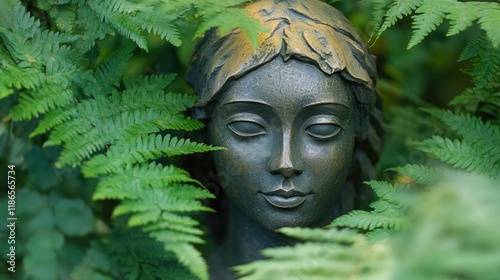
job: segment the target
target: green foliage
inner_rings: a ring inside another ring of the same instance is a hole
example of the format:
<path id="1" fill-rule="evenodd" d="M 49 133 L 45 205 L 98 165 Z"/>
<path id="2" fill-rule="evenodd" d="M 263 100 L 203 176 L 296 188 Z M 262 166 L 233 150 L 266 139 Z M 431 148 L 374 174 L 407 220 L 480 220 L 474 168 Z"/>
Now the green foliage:
<path id="1" fill-rule="evenodd" d="M 421 42 L 431 31 L 435 30 L 438 25 L 442 24 L 444 19 L 448 19 L 450 24 L 447 36 L 455 35 L 465 30 L 473 24 L 473 22 L 478 21 L 480 27 L 485 30 L 494 47 L 500 46 L 500 33 L 496 24 L 500 19 L 500 4 L 493 2 L 462 2 L 455 0 L 441 0 L 437 1 L 427 0 L 409 0 L 407 1 L 392 1 L 389 5 L 384 1 L 371 1 L 375 6 L 376 14 L 375 21 L 376 27 L 373 32 L 377 39 L 386 30 L 404 17 L 412 14 L 414 31 L 407 48 L 410 48 Z M 386 10 L 381 22 L 380 10 Z"/>
<path id="2" fill-rule="evenodd" d="M 279 230 L 287 235 L 307 240 L 307 242 L 290 247 L 273 248 L 262 250 L 263 255 L 267 256 L 271 260 L 256 261 L 252 263 L 236 267 L 239 275 L 250 275 L 240 278 L 245 280 L 260 279 L 349 279 L 353 277 L 357 279 L 388 279 L 389 275 L 386 268 L 391 262 L 388 256 L 389 251 L 386 245 L 382 243 L 374 245 L 369 243 L 365 236 L 354 231 L 345 229 L 339 230 L 334 228 L 326 230 L 318 229 L 292 228 L 284 228 Z"/>
<path id="3" fill-rule="evenodd" d="M 238 27 L 243 31 L 250 35 L 249 38 L 254 48 L 257 48 L 258 44 L 257 32 L 265 32 L 268 30 L 266 28 L 262 27 L 258 21 L 249 17 L 248 16 L 248 12 L 244 10 L 235 8 L 226 9 L 223 13 L 215 9 L 214 10 L 204 14 L 205 17 L 209 17 L 211 20 L 206 21 L 202 24 L 198 30 L 193 36 L 197 37 L 203 34 L 203 33 L 216 26 L 219 26 L 219 33 L 224 34 L 237 27 Z M 215 2 L 206 2 L 213 6 Z M 218 6 L 217 4 L 214 6 Z"/>
<path id="4" fill-rule="evenodd" d="M 369 212 L 368 211 L 356 210 L 349 212 L 349 213 L 334 220 L 330 226 L 340 226 L 361 229 L 361 230 L 376 231 L 399 230 L 405 227 L 409 221 L 406 220 L 405 205 L 408 204 L 407 199 L 403 199 L 406 186 L 400 184 L 392 185 L 386 182 L 375 181 L 367 182 L 375 192 L 379 199 L 369 205 L 373 210 Z"/>
<path id="5" fill-rule="evenodd" d="M 457 168 L 463 169 L 478 174 L 482 174 L 494 178 L 499 177 L 500 163 L 500 149 L 498 146 L 498 139 L 500 139 L 500 127 L 489 123 L 483 123 L 478 117 L 467 115 L 463 115 L 455 114 L 449 111 L 429 109 L 428 112 L 436 116 L 451 129 L 464 139 L 452 139 L 435 136 L 420 143 L 419 149 L 435 156 L 439 159 Z"/>
<path id="6" fill-rule="evenodd" d="M 201 202 L 213 196 L 178 166 L 178 156 L 221 149 L 186 139 L 183 132 L 201 128 L 203 124 L 184 115 L 197 100 L 192 94 L 174 92 L 179 88 L 175 75 L 156 73 L 129 77 L 128 70 L 142 50 L 152 50 L 156 41 L 164 40 L 178 47 L 187 34 L 197 36 L 217 25 L 221 34 L 239 27 L 255 46 L 261 26 L 236 7 L 245 0 L 201 1 L 146 0 L 74 1 L 49 0 L 45 1 L 0 2 L 0 114 L 3 120 L 0 126 L 0 161 L 4 166 L 15 163 L 18 182 L 18 247 L 17 279 L 208 279 L 207 266 L 196 246 L 204 242 L 202 227 L 192 213 L 211 210 Z M 397 174 L 393 183 L 374 181 L 368 183 L 379 199 L 372 203 L 370 211 L 357 210 L 336 219 L 329 229 L 280 229 L 282 233 L 305 241 L 292 247 L 266 249 L 263 253 L 268 259 L 237 267 L 239 274 L 248 279 L 497 279 L 499 265 L 498 228 L 491 218 L 500 215 L 498 191 L 500 168 L 499 133 L 500 105 L 500 34 L 497 27 L 500 16 L 500 5 L 494 1 L 420 0 L 416 1 L 366 0 L 373 6 L 374 37 L 378 38 L 399 20 L 411 15 L 414 31 L 408 45 L 415 52 L 399 54 L 406 64 L 413 64 L 415 57 L 429 55 L 414 47 L 425 38 L 433 42 L 431 32 L 442 27 L 447 28 L 447 35 L 472 34 L 459 60 L 470 62 L 471 68 L 466 70 L 474 84 L 452 100 L 448 110 L 423 109 L 429 115 L 412 118 L 412 125 L 403 122 L 408 141 L 429 156 L 429 160 L 392 168 Z M 480 176 L 474 177 L 453 174 L 451 179 L 441 180 L 451 167 Z M 383 65 L 389 76 L 399 81 L 403 78 L 393 65 Z M 383 90 L 398 91 L 397 85 L 382 81 Z M 416 112 L 406 107 L 399 112 L 413 117 Z M 390 47 L 402 43 L 393 36 L 388 38 Z M 2 261 L 0 277 L 6 278 L 6 265 Z M 183 27 L 196 24 L 191 34 Z M 6 242 L 0 244 L 0 251 L 7 252 Z M 431 60 L 439 66 L 440 57 L 433 56 Z M 475 24 L 485 32 L 477 35 Z M 0 230 L 1 237 L 7 233 L 5 227 Z M 6 198 L 2 196 L 0 204 L 5 206 Z M 177 72 L 175 62 L 168 61 Z M 338 3 L 349 6 L 351 1 Z"/>
<path id="7" fill-rule="evenodd" d="M 305 242 L 289 247 L 268 248 L 262 252 L 270 260 L 263 260 L 236 267 L 239 274 L 245 276 L 240 279 L 311 279 L 451 279 L 456 276 L 460 279 L 495 279 L 500 271 L 498 265 L 500 261 L 500 248 L 497 241 L 499 227 L 490 220 L 500 214 L 498 182 L 482 177 L 454 173 L 425 192 L 416 192 L 412 194 L 416 199 L 408 204 L 408 219 L 412 221 L 406 229 L 398 232 L 372 232 L 379 238 L 371 238 L 350 229 L 318 229 L 286 228 L 279 230 L 290 236 L 305 240 Z"/>
<path id="8" fill-rule="evenodd" d="M 10 150 L 15 151 L 15 143 L 33 143 L 13 154 L 23 166 L 24 157 L 31 159 L 30 151 L 41 153 L 40 146 L 52 151 L 49 160 L 35 161 L 23 170 L 34 178 L 48 177 L 51 181 L 21 187 L 19 201 L 33 203 L 35 211 L 25 206 L 26 235 L 18 237 L 27 245 L 20 252 L 25 276 L 40 279 L 74 278 L 79 279 L 134 279 L 171 277 L 175 279 L 209 278 L 206 263 L 195 245 L 204 242 L 198 220 L 193 217 L 193 212 L 212 211 L 201 202 L 214 197 L 184 170 L 172 164 L 174 156 L 213 151 L 221 149 L 182 138 L 182 132 L 202 129 L 203 123 L 185 116 L 185 111 L 194 105 L 197 99 L 193 94 L 168 92 L 177 75 L 171 74 L 143 75 L 123 78 L 137 47 L 147 51 L 154 36 L 175 46 L 182 44 L 179 23 L 185 21 L 199 24 L 198 33 L 219 25 L 222 33 L 238 27 L 255 42 L 261 26 L 236 6 L 247 1 L 237 0 L 218 1 L 216 5 L 197 0 L 189 1 L 154 0 L 142 1 L 115 0 L 111 1 L 55 1 L 18 2 L 2 15 L 0 29 L 0 99 L 7 100 L 3 109 L 2 138 L 13 143 Z M 60 182 L 61 175 L 54 167 L 76 174 L 82 173 L 87 180 L 81 178 Z M 118 203 L 112 214 L 114 225 L 110 223 L 100 209 L 114 203 Z M 7 137 L 7 131 L 22 121 L 30 123 L 25 129 L 17 128 L 18 138 Z M 79 197 L 78 187 L 86 187 L 85 200 Z M 232 15 L 238 15 L 238 20 L 225 21 Z M 87 186 L 76 186 L 79 181 L 85 181 Z M 46 168 L 38 173 L 37 164 Z M 79 245 L 77 238 L 86 241 Z"/>
<path id="9" fill-rule="evenodd" d="M 395 257 L 399 259 L 400 271 L 393 279 L 450 279 L 454 278 L 463 279 L 493 279 L 498 278 L 500 258 L 500 247 L 495 240 L 499 233 L 499 228 L 492 220 L 500 213 L 498 184 L 499 180 L 492 180 L 479 176 L 474 176 L 453 173 L 437 184 L 428 192 L 423 193 L 418 202 L 412 205 L 412 215 L 414 220 L 411 230 L 402 232 L 393 238 L 393 250 Z"/>

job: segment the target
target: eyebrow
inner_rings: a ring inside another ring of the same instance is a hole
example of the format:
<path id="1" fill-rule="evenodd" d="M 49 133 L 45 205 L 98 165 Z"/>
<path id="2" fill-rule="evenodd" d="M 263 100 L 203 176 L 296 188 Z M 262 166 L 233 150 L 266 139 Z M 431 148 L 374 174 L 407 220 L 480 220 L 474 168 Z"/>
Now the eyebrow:
<path id="1" fill-rule="evenodd" d="M 229 105 L 237 104 L 235 105 L 246 103 L 252 103 L 258 105 L 262 105 L 273 108 L 272 107 L 271 105 L 263 101 L 249 100 L 233 100 L 235 101 L 230 101 L 222 104 L 222 106 Z"/>
<path id="2" fill-rule="evenodd" d="M 320 102 L 309 104 L 304 106 L 304 108 L 315 107 L 317 106 L 332 105 L 345 107 L 347 109 L 351 109 L 350 107 L 345 104 L 336 102 L 323 101 L 325 102 L 320 101 Z"/>

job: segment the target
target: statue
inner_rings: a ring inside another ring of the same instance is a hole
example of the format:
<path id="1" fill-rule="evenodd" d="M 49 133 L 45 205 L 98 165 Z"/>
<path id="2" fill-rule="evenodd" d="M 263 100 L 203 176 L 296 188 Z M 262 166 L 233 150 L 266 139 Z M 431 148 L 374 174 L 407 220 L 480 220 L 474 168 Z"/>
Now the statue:
<path id="1" fill-rule="evenodd" d="M 375 62 L 367 47 L 344 16 L 331 6 L 317 0 L 262 0 L 245 5 L 249 13 L 269 29 L 267 33 L 259 35 L 259 45 L 255 50 L 245 34 L 237 29 L 222 35 L 213 29 L 203 36 L 195 50 L 188 74 L 188 80 L 200 98 L 195 110 L 196 116 L 207 121 L 209 143 L 228 148 L 213 154 L 216 171 L 229 202 L 229 220 L 227 238 L 209 262 L 212 279 L 233 279 L 234 275 L 226 268 L 262 258 L 258 251 L 270 247 L 290 245 L 296 241 L 274 231 L 282 227 L 321 227 L 327 225 L 336 217 L 355 207 L 362 187 L 360 183 L 373 177 L 375 164 L 381 151 L 383 133 L 379 97 L 374 88 L 376 73 Z"/>

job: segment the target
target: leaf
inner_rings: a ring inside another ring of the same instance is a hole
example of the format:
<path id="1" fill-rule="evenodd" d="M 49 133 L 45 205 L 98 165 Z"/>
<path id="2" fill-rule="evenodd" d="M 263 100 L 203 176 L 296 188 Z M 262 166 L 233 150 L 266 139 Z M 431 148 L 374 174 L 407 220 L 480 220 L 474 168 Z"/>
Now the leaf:
<path id="1" fill-rule="evenodd" d="M 204 22 L 200 26 L 194 35 L 195 38 L 198 37 L 210 29 L 215 27 L 219 27 L 219 33 L 221 36 L 237 28 L 241 30 L 246 33 L 254 49 L 256 49 L 258 45 L 258 33 L 263 33 L 268 31 L 269 29 L 261 25 L 259 21 L 250 17 L 247 11 L 237 8 L 227 8 L 224 12 L 210 17 Z"/>
<path id="2" fill-rule="evenodd" d="M 483 160 L 483 153 L 472 145 L 468 141 L 455 139 L 453 140 L 434 135 L 433 138 L 422 141 L 418 146 L 420 150 L 427 152 L 435 156 L 439 159 L 453 166 L 453 167 L 463 169 L 475 173 L 494 177 L 498 176 L 498 170 L 499 166 L 498 159 L 493 159 L 492 164 Z"/>
<path id="3" fill-rule="evenodd" d="M 369 212 L 358 210 L 354 210 L 345 215 L 335 219 L 332 225 L 339 226 L 345 226 L 353 228 L 358 228 L 371 231 L 378 228 L 385 229 L 392 229 L 399 230 L 405 227 L 408 223 L 404 217 L 399 213 L 394 214 Z"/>
<path id="4" fill-rule="evenodd" d="M 423 0 L 402 0 L 400 1 L 394 1 L 389 7 L 384 17 L 384 21 L 381 26 L 376 33 L 375 41 L 377 40 L 383 32 L 396 23 L 397 19 L 402 19 L 403 17 L 408 15 L 413 12 L 416 8 L 422 4 Z"/>
<path id="5" fill-rule="evenodd" d="M 117 173 L 127 164 L 143 163 L 160 157 L 180 155 L 213 151 L 223 149 L 210 146 L 200 143 L 192 142 L 188 139 L 180 139 L 168 135 L 164 136 L 151 134 L 150 135 L 140 136 L 135 139 L 121 142 L 117 145 L 113 145 L 105 155 L 97 155 L 85 163 L 82 168 L 83 173 L 89 177 L 93 177 L 99 174 L 113 173 Z"/>
<path id="6" fill-rule="evenodd" d="M 199 251 L 195 249 L 192 245 L 188 244 L 174 245 L 169 245 L 165 245 L 165 250 L 170 251 L 175 253 L 181 263 L 188 267 L 191 272 L 198 277 L 203 280 L 207 280 L 209 279 L 207 266 L 204 260 Z"/>
<path id="7" fill-rule="evenodd" d="M 409 164 L 404 166 L 400 166 L 388 169 L 390 171 L 395 171 L 403 174 L 407 176 L 413 180 L 417 184 L 424 186 L 429 186 L 434 184 L 439 180 L 438 172 L 436 169 L 423 165 Z"/>
<path id="8" fill-rule="evenodd" d="M 424 3 L 415 11 L 416 15 L 412 16 L 413 20 L 413 28 L 415 29 L 412 34 L 412 36 L 408 45 L 408 49 L 409 49 L 421 42 L 431 31 L 435 30 L 437 26 L 443 22 L 445 16 L 444 12 L 428 1 L 424 1 Z"/>
<path id="9" fill-rule="evenodd" d="M 83 200 L 79 199 L 70 199 L 58 198 L 54 205 L 55 220 L 56 224 L 61 231 L 67 235 L 72 236 L 83 236 L 87 234 L 95 229 L 95 222 L 92 213 L 91 209 L 87 206 Z"/>

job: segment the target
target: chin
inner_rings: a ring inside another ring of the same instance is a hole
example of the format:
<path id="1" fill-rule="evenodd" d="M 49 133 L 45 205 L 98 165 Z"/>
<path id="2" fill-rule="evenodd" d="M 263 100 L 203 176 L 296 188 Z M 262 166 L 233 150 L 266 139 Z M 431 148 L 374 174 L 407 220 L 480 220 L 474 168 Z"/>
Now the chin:
<path id="1" fill-rule="evenodd" d="M 299 211 L 307 209 L 284 210 L 278 209 L 271 213 L 267 212 L 265 216 L 256 217 L 255 221 L 261 226 L 265 229 L 271 231 L 275 231 L 281 228 L 288 227 L 321 227 L 326 225 L 330 223 L 333 215 L 325 215 L 325 212 L 319 213 L 313 213 L 309 210 L 310 211 Z"/>

